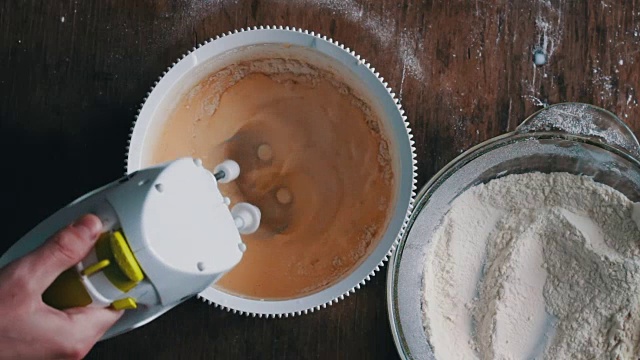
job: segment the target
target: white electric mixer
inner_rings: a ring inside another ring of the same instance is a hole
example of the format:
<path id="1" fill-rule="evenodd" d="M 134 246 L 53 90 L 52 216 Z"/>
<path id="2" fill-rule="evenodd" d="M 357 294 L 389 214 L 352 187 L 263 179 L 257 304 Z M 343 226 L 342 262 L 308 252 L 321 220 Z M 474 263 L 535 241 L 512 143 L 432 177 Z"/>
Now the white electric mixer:
<path id="1" fill-rule="evenodd" d="M 213 174 L 203 167 L 200 159 L 182 158 L 171 162 L 137 171 L 107 185 L 86 194 L 47 218 L 23 237 L 0 258 L 0 268 L 35 249 L 56 232 L 86 213 L 96 214 L 103 221 L 103 232 L 92 251 L 74 267 L 63 273 L 43 295 L 43 300 L 51 306 L 61 309 L 80 306 L 109 307 L 126 310 L 124 315 L 102 338 L 108 338 L 143 325 L 211 285 L 240 261 L 245 248 L 240 235 L 254 233 L 259 227 L 261 214 L 258 208 L 248 203 L 239 203 L 229 210 L 230 200 L 219 193 L 218 184 L 233 181 L 239 176 L 240 170 L 237 162 L 226 160 L 215 168 Z"/>

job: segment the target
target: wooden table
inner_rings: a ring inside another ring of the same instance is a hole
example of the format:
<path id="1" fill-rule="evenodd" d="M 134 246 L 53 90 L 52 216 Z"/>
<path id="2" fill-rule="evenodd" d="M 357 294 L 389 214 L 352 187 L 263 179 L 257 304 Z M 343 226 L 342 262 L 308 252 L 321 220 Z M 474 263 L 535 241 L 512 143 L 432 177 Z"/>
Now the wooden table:
<path id="1" fill-rule="evenodd" d="M 420 187 L 439 169 L 468 147 L 510 130 L 546 102 L 581 101 L 605 107 L 623 118 L 635 131 L 640 130 L 640 1 L 587 1 L 359 1 L 355 0 L 271 1 L 262 0 L 244 1 L 197 0 L 189 1 L 93 1 L 5 0 L 0 5 L 0 148 L 3 154 L 1 203 L 4 225 L 0 251 L 4 250 L 38 222 L 80 194 L 121 176 L 124 172 L 125 144 L 137 109 L 156 78 L 182 54 L 204 40 L 230 30 L 258 25 L 286 25 L 312 30 L 342 42 L 370 61 L 396 91 L 413 126 L 418 154 Z M 207 358 L 228 359 L 281 358 L 298 359 L 371 358 L 388 359 L 397 357 L 387 322 L 384 271 L 359 292 L 331 307 L 309 315 L 285 319 L 258 319 L 231 314 L 192 299 L 145 327 L 95 346 L 89 358 Z M 537 47 L 547 54 L 547 64 L 536 68 L 531 57 Z"/>

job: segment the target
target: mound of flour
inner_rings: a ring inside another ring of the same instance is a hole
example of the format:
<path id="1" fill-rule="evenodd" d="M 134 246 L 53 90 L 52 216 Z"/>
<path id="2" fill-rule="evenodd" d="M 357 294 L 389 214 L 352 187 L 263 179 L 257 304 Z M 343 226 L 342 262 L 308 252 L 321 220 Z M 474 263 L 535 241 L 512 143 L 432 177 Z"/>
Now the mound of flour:
<path id="1" fill-rule="evenodd" d="M 616 190 L 585 177 L 562 173 L 530 173 L 505 177 L 469 189 L 457 198 L 435 234 L 433 249 L 428 256 L 425 268 L 423 310 L 424 323 L 437 359 L 637 359 L 640 353 L 640 232 L 634 219 L 637 215 L 636 205 Z"/>

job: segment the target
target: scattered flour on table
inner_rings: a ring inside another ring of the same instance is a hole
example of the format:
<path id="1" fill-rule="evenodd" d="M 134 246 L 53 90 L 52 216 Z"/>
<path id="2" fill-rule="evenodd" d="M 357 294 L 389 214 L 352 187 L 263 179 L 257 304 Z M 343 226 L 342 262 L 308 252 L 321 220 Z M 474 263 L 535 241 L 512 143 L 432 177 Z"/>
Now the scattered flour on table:
<path id="1" fill-rule="evenodd" d="M 533 51 L 531 54 L 533 59 L 537 51 L 544 54 L 545 59 L 544 64 L 550 63 L 554 61 L 554 56 L 556 51 L 561 45 L 564 35 L 563 31 L 565 18 L 561 3 L 554 5 L 550 0 L 540 0 L 532 2 L 533 8 L 538 9 L 535 17 L 535 24 L 536 30 L 532 45 Z M 549 77 L 554 78 L 551 72 L 553 67 L 543 66 L 532 61 L 532 74 L 530 78 L 526 77 L 522 79 L 522 86 L 525 92 L 522 96 L 525 100 L 532 102 L 534 106 L 545 106 L 548 100 L 544 99 L 540 99 L 542 96 L 543 80 Z M 556 87 L 555 82 L 551 81 L 549 86 Z"/>
<path id="2" fill-rule="evenodd" d="M 508 176 L 468 189 L 456 199 L 434 235 L 433 246 L 427 258 L 424 277 L 423 320 L 437 359 L 637 359 L 640 354 L 640 233 L 635 219 L 640 217 L 635 204 L 619 192 L 590 178 L 566 173 L 529 173 Z"/>
<path id="3" fill-rule="evenodd" d="M 384 13 L 380 14 L 373 11 L 365 11 L 364 2 L 360 2 L 353 0 L 303 0 L 298 2 L 330 10 L 344 19 L 355 24 L 360 24 L 365 31 L 370 34 L 377 43 L 385 49 L 393 49 L 397 47 L 398 54 L 403 66 L 403 72 L 417 80 L 424 80 L 425 76 L 425 72 L 418 57 L 420 49 L 420 45 L 419 36 L 405 28 L 401 31 L 395 30 L 396 26 L 396 20 Z M 288 3 L 288 0 L 276 0 L 282 3 Z"/>

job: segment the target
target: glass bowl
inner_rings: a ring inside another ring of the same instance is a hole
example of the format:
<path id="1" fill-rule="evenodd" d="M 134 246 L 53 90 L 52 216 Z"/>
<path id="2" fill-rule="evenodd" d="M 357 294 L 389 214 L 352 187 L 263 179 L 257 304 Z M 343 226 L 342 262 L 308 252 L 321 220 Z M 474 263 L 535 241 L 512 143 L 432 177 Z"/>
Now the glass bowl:
<path id="1" fill-rule="evenodd" d="M 597 182 L 613 187 L 635 202 L 640 201 L 640 165 L 637 139 L 628 127 L 612 113 L 590 105 L 575 103 L 563 103 L 546 108 L 529 117 L 513 132 L 493 138 L 470 149 L 456 158 L 435 175 L 421 190 L 416 199 L 414 212 L 410 218 L 407 230 L 392 258 L 388 272 L 387 286 L 388 306 L 391 327 L 398 352 L 403 359 L 435 359 L 430 342 L 423 325 L 425 320 L 422 312 L 423 284 L 423 271 L 427 255 L 433 246 L 432 236 L 455 198 L 469 188 L 507 175 L 534 172 L 567 172 L 573 174 L 590 176 Z"/>

